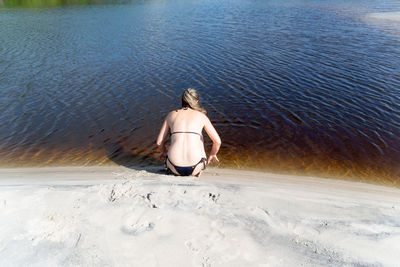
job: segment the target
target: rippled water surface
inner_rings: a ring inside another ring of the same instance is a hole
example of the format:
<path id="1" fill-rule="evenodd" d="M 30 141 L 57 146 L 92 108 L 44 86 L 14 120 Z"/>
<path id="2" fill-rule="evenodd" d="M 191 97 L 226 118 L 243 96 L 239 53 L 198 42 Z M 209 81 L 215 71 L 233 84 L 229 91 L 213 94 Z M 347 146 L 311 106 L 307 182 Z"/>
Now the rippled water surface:
<path id="1" fill-rule="evenodd" d="M 222 166 L 290 173 L 345 177 L 391 184 L 400 183 L 400 39 L 400 22 L 369 19 L 368 14 L 400 11 L 400 3 L 392 1 L 329 1 L 309 0 L 269 1 L 265 0 L 143 1 L 108 2 L 100 1 L 74 3 L 70 1 L 32 1 L 28 2 L 0 0 L 0 166 L 51 165 L 93 165 L 114 163 L 128 165 L 147 165 L 155 163 L 155 140 L 165 114 L 179 106 L 179 97 L 185 88 L 194 87 L 200 92 L 203 104 L 223 140 L 220 156 Z"/>

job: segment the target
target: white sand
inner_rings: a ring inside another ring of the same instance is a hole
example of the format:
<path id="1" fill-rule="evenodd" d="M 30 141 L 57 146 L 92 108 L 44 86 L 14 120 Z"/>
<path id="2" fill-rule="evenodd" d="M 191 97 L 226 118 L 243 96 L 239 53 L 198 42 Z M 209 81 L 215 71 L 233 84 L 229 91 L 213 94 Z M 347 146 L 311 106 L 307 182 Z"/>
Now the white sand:
<path id="1" fill-rule="evenodd" d="M 400 266 L 400 189 L 344 181 L 214 169 L 209 170 L 199 179 L 167 176 L 145 171 L 137 171 L 121 167 L 61 167 L 63 168 L 0 169 L 0 266 Z"/>

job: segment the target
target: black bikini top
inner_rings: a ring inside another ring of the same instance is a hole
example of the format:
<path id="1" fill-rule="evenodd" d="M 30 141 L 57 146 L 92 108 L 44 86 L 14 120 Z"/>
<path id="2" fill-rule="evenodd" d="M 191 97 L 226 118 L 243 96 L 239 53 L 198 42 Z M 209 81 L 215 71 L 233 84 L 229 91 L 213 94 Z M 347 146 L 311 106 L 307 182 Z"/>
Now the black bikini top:
<path id="1" fill-rule="evenodd" d="M 196 132 L 184 131 L 177 131 L 169 134 L 171 135 L 179 133 L 187 133 L 196 134 L 200 136 L 202 136 L 202 135 Z"/>

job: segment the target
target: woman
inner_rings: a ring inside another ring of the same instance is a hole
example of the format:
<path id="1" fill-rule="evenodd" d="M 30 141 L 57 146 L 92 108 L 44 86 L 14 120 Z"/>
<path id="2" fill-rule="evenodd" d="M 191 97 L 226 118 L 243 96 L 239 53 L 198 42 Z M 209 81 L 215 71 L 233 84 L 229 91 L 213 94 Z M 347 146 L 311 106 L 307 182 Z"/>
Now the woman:
<path id="1" fill-rule="evenodd" d="M 206 163 L 219 162 L 217 155 L 221 144 L 221 140 L 215 129 L 206 115 L 206 111 L 199 106 L 199 94 L 195 89 L 189 88 L 182 94 L 182 108 L 169 113 L 163 124 L 157 139 L 157 145 L 161 152 L 160 158 L 164 157 L 166 153 L 165 142 L 170 131 L 171 141 L 166 158 L 167 169 L 177 175 L 187 176 L 192 175 L 198 176 L 201 171 L 205 169 Z M 202 133 L 203 127 L 213 143 L 211 151 L 207 161 Z"/>

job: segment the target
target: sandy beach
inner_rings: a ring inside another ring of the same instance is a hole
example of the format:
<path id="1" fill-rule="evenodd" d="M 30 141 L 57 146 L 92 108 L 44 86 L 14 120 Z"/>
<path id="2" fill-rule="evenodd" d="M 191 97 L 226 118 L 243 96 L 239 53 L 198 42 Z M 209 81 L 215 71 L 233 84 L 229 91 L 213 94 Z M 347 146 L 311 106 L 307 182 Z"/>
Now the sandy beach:
<path id="1" fill-rule="evenodd" d="M 209 169 L 199 178 L 187 178 L 162 175 L 157 169 L 138 170 L 117 166 L 104 167 L 60 167 L 5 169 L 0 170 L 0 266 L 398 266 L 400 258 L 400 189 L 346 181 L 222 169 Z"/>

